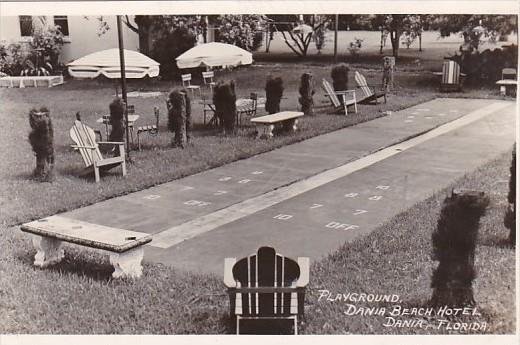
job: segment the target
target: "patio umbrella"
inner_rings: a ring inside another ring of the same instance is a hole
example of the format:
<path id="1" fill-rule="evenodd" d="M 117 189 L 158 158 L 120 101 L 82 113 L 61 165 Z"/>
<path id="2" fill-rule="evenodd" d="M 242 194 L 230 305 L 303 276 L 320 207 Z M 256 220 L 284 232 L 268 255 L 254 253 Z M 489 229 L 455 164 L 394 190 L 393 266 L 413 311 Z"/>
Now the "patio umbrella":
<path id="1" fill-rule="evenodd" d="M 93 53 L 85 56 L 67 64 L 69 72 L 72 77 L 83 78 L 95 78 L 101 75 L 111 79 L 121 78 L 120 57 L 118 48 L 114 48 Z M 124 51 L 125 61 L 125 72 L 126 78 L 143 78 L 146 76 L 153 77 L 157 77 L 159 73 L 159 63 L 139 52 L 125 49 Z"/>
<path id="2" fill-rule="evenodd" d="M 194 47 L 182 54 L 176 58 L 177 65 L 180 69 L 202 67 L 214 67 L 221 66 L 226 67 L 230 66 L 247 65 L 252 63 L 252 54 L 249 52 L 239 47 L 228 44 L 216 42 L 212 42 L 210 43 L 202 44 Z"/>

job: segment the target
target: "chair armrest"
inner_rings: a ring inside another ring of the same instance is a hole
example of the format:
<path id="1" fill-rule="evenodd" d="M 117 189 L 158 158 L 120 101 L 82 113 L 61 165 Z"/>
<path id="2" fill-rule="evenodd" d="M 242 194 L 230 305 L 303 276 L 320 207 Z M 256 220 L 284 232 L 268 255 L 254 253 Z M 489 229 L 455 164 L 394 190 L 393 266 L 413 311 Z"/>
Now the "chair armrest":
<path id="1" fill-rule="evenodd" d="M 71 145 L 72 148 L 76 148 L 81 149 L 81 148 L 94 150 L 98 147 L 94 146 L 89 146 L 75 145 Z"/>
<path id="2" fill-rule="evenodd" d="M 124 142 L 98 142 L 98 144 L 109 145 L 124 145 Z"/>
<path id="3" fill-rule="evenodd" d="M 309 282 L 310 265 L 310 261 L 308 257 L 298 257 L 297 261 L 300 268 L 300 276 L 296 283 L 297 288 L 298 287 L 305 287 Z"/>
<path id="4" fill-rule="evenodd" d="M 336 93 L 334 94 L 341 95 L 350 93 L 355 94 L 356 90 L 341 90 L 339 91 L 333 91 Z"/>
<path id="5" fill-rule="evenodd" d="M 236 286 L 236 282 L 233 276 L 232 269 L 236 262 L 236 258 L 225 258 L 224 267 L 224 284 L 229 288 L 235 288 Z"/>

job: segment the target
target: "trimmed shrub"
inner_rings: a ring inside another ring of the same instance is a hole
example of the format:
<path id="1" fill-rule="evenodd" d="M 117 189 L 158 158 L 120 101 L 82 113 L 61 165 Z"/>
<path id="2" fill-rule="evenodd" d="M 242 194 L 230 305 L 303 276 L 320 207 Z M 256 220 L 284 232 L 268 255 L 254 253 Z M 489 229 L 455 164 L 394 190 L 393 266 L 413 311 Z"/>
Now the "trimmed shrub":
<path id="1" fill-rule="evenodd" d="M 280 103 L 283 96 L 284 87 L 283 86 L 283 82 L 282 78 L 278 77 L 273 79 L 272 76 L 269 76 L 266 82 L 265 90 L 266 92 L 266 101 L 265 108 L 268 113 L 272 114 L 276 113 L 280 111 Z"/>
<path id="2" fill-rule="evenodd" d="M 508 198 L 509 206 L 506 211 L 504 219 L 504 224 L 510 231 L 509 237 L 509 241 L 512 246 L 515 246 L 516 238 L 516 144 L 512 152 L 512 159 L 510 169 L 510 174 L 509 189 Z"/>
<path id="3" fill-rule="evenodd" d="M 33 151 L 36 157 L 36 167 L 33 172 L 33 176 L 40 181 L 50 181 L 53 179 L 54 157 L 53 134 L 53 128 L 49 110 L 45 107 L 41 107 L 39 111 L 33 108 L 29 113 L 29 122 L 31 129 L 28 138 Z"/>
<path id="4" fill-rule="evenodd" d="M 313 78 L 311 73 L 304 73 L 301 77 L 299 92 L 300 93 L 299 102 L 301 106 L 302 111 L 306 115 L 314 115 L 313 108 L 314 103 L 313 100 L 313 96 L 315 92 L 313 85 Z"/>
<path id="5" fill-rule="evenodd" d="M 236 106 L 236 102 L 235 85 L 233 80 L 228 83 L 221 82 L 216 85 L 214 89 L 213 100 L 215 107 L 215 114 L 224 133 L 234 132 L 235 128 L 236 121 L 237 115 Z"/>
<path id="6" fill-rule="evenodd" d="M 188 140 L 189 135 L 187 131 L 191 131 L 191 107 L 190 100 L 185 90 L 178 90 L 176 89 L 171 91 L 168 97 L 168 129 L 175 134 L 172 140 L 172 146 L 184 148 Z"/>
<path id="7" fill-rule="evenodd" d="M 109 135 L 109 141 L 116 142 L 123 142 L 125 134 L 125 126 L 124 122 L 125 120 L 124 115 L 126 106 L 122 99 L 116 98 L 109 104 L 110 117 L 111 131 Z"/>
<path id="8" fill-rule="evenodd" d="M 333 87 L 335 91 L 341 91 L 348 90 L 348 77 L 349 69 L 348 65 L 344 64 L 339 64 L 341 65 L 334 66 L 331 71 L 331 76 L 333 83 Z"/>
<path id="9" fill-rule="evenodd" d="M 483 192 L 467 191 L 454 191 L 444 201 L 436 229 L 432 235 L 433 249 L 433 259 L 439 261 L 439 265 L 433 273 L 431 284 L 433 290 L 431 304 L 435 306 L 452 306 L 456 307 L 476 304 L 473 295 L 472 284 L 476 275 L 474 265 L 475 250 L 480 218 L 484 215 L 489 199 Z"/>

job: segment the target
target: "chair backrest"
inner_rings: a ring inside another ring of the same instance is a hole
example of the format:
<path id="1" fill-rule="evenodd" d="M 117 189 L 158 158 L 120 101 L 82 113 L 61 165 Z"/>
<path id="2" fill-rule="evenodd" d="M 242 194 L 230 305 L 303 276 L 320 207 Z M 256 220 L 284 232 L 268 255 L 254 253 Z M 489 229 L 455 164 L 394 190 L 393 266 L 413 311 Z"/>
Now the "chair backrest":
<path id="1" fill-rule="evenodd" d="M 74 125 L 70 130 L 70 136 L 72 140 L 76 143 L 76 145 L 80 146 L 78 150 L 81 154 L 84 162 L 87 167 L 93 165 L 95 162 L 103 159 L 96 140 L 95 133 L 92 128 L 88 127 L 79 120 L 75 120 Z M 88 149 L 83 146 L 94 147 L 96 149 Z"/>
<path id="2" fill-rule="evenodd" d="M 368 97 L 373 95 L 374 94 L 373 92 L 368 85 L 366 79 L 362 74 L 357 71 L 355 71 L 355 80 L 358 86 L 362 91 L 365 97 Z"/>
<path id="3" fill-rule="evenodd" d="M 204 84 L 212 83 L 213 81 L 214 76 L 214 72 L 212 71 L 208 71 L 206 72 L 202 72 L 202 73 Z"/>
<path id="4" fill-rule="evenodd" d="M 513 68 L 505 68 L 503 69 L 502 70 L 502 78 L 503 80 L 508 79 L 516 80 L 517 78 L 517 70 Z"/>
<path id="5" fill-rule="evenodd" d="M 232 270 L 233 276 L 237 283 L 237 287 L 294 287 L 296 282 L 300 275 L 300 268 L 297 262 L 275 252 L 274 248 L 268 247 L 260 247 L 256 253 L 246 257 L 236 262 Z M 241 312 L 237 313 L 246 316 L 276 316 L 296 314 L 298 311 L 298 300 L 295 292 L 291 292 L 259 293 L 255 292 L 249 293 L 237 293 L 236 298 L 236 306 L 242 308 Z"/>
<path id="6" fill-rule="evenodd" d="M 135 114 L 135 106 L 133 105 L 129 105 L 128 104 L 127 109 L 128 114 Z"/>
<path id="7" fill-rule="evenodd" d="M 191 74 L 185 74 L 181 75 L 181 77 L 183 86 L 190 86 L 191 84 Z"/>
<path id="8" fill-rule="evenodd" d="M 103 124 L 110 124 L 110 116 L 111 115 L 107 114 L 102 116 L 103 122 Z"/>
<path id="9" fill-rule="evenodd" d="M 451 84 L 458 85 L 460 82 L 460 68 L 459 64 L 455 61 L 449 60 L 443 62 L 442 74 L 442 78 L 441 83 L 444 84 Z"/>
<path id="10" fill-rule="evenodd" d="M 327 80 L 323 79 L 322 84 L 323 87 L 331 101 L 335 108 L 341 106 L 341 103 L 338 98 L 332 87 L 332 86 Z"/>

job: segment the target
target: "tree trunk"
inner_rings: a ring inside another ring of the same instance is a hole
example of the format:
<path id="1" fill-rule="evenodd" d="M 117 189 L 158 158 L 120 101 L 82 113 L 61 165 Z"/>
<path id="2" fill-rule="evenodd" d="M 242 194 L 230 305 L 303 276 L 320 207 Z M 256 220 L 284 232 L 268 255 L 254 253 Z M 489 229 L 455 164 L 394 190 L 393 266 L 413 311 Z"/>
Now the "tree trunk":
<path id="1" fill-rule="evenodd" d="M 149 56 L 151 48 L 151 31 L 149 27 L 144 27 L 139 29 L 139 49 L 142 54 Z"/>
<path id="2" fill-rule="evenodd" d="M 398 57 L 399 43 L 399 39 L 401 35 L 401 33 L 399 30 L 395 30 L 390 32 L 390 37 L 392 45 L 393 56 L 397 58 Z"/>

